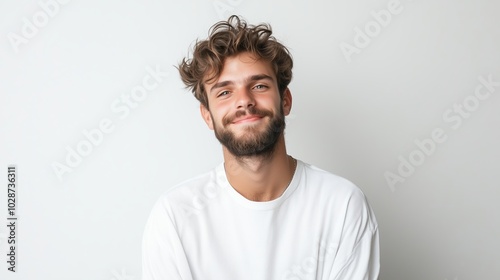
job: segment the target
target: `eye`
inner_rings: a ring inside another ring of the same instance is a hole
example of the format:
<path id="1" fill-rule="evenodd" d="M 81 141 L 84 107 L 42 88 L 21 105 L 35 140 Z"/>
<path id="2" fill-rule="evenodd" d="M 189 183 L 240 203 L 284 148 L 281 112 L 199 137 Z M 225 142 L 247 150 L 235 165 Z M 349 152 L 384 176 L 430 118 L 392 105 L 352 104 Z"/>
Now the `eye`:
<path id="1" fill-rule="evenodd" d="M 267 85 L 260 84 L 258 84 L 254 86 L 254 89 L 259 90 L 263 90 L 269 87 L 265 86 Z"/>
<path id="2" fill-rule="evenodd" d="M 223 91 L 218 94 L 217 97 L 221 97 L 225 96 L 229 94 L 229 91 L 225 90 L 227 91 Z"/>

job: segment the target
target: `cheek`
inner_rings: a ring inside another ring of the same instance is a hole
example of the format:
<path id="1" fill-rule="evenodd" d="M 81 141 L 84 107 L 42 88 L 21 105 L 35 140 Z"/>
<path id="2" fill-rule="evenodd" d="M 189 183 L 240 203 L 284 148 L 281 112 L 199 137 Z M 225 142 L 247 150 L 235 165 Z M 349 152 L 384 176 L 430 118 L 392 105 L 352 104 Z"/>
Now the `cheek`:
<path id="1" fill-rule="evenodd" d="M 232 112 L 234 115 L 234 111 L 230 110 L 233 108 L 231 105 L 222 103 L 221 104 L 217 104 L 217 106 L 214 106 L 213 113 L 213 117 L 215 118 L 216 122 L 221 122 L 223 117 L 229 116 Z"/>
<path id="2" fill-rule="evenodd" d="M 225 116 L 223 112 L 221 112 L 218 108 L 214 108 L 214 109 L 211 114 L 211 115 L 213 126 L 221 127 L 222 125 L 222 118 Z"/>
<path id="3" fill-rule="evenodd" d="M 282 100 L 281 101 L 279 97 L 278 98 L 272 99 L 269 100 L 267 106 L 275 108 L 276 111 L 280 111 L 284 104 Z"/>

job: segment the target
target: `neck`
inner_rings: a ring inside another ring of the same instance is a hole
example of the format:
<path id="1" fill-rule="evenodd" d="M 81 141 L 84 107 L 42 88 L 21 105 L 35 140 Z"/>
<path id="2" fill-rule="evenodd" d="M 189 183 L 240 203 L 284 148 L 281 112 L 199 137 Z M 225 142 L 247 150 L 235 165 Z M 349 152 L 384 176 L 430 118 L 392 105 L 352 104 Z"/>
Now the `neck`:
<path id="1" fill-rule="evenodd" d="M 225 166 L 225 171 L 229 182 L 234 189 L 246 198 L 253 201 L 269 201 L 278 198 L 285 190 L 288 186 L 294 174 L 297 161 L 287 154 L 284 142 L 283 134 L 279 139 L 276 147 L 272 154 L 265 156 L 253 156 L 241 158 L 232 155 L 224 146 L 223 150 Z"/>

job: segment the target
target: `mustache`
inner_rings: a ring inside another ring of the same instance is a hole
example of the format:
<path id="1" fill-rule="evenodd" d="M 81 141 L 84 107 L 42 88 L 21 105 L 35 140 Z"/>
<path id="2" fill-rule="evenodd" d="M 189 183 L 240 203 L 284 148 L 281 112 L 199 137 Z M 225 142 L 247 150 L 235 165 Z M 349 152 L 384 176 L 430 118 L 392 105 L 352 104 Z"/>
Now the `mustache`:
<path id="1" fill-rule="evenodd" d="M 249 109 L 236 111 L 233 115 L 224 117 L 222 120 L 224 126 L 225 126 L 231 123 L 236 119 L 246 115 L 255 115 L 261 117 L 265 117 L 267 116 L 272 118 L 274 116 L 273 115 L 272 111 L 270 111 L 262 109 L 258 109 L 254 107 L 250 107 Z"/>

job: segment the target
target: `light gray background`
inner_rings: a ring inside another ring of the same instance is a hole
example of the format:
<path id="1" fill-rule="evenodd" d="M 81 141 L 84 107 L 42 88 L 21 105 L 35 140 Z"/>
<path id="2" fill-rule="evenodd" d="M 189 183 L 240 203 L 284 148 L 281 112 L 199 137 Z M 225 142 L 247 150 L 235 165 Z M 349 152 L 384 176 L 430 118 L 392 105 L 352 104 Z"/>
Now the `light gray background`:
<path id="1" fill-rule="evenodd" d="M 239 0 L 201 1 L 67 1 L 52 8 L 53 15 L 44 23 L 42 4 L 50 0 L 0 2 L 0 210 L 0 279 L 66 279 L 139 280 L 141 271 L 141 235 L 150 209 L 161 193 L 175 184 L 210 169 L 222 160 L 220 146 L 199 116 L 198 103 L 184 88 L 174 67 L 198 38 L 205 38 L 210 25 L 232 13 L 243 15 L 250 23 L 270 22 L 277 38 L 289 47 L 295 59 L 294 78 L 290 86 L 294 101 L 286 132 L 289 154 L 352 180 L 364 191 L 376 213 L 381 232 L 382 268 L 380 280 L 498 279 L 500 275 L 499 165 L 500 153 L 500 86 L 489 97 L 474 104 L 473 98 L 480 76 L 500 82 L 500 2 L 491 0 L 467 1 L 400 1 L 398 11 L 370 40 L 359 52 L 346 57 L 339 46 L 343 43 L 354 45 L 357 27 L 363 29 L 374 22 L 373 13 L 385 9 L 390 1 L 261 1 Z M 6 171 L 9 164 L 18 165 L 18 273 L 7 272 Z M 114 126 L 81 162 L 59 180 L 52 166 L 55 162 L 66 165 L 67 147 L 74 149 L 86 138 L 81 131 L 97 129 L 105 118 Z M 418 155 L 416 141 L 429 138 L 436 127 L 447 136 L 405 180 L 391 188 L 384 177 L 385 172 L 397 173 L 402 158 Z M 124 106 L 119 96 L 128 95 L 148 76 L 147 67 L 170 73 L 126 115 L 112 110 L 112 104 Z M 455 130 L 458 114 L 454 113 L 455 121 L 446 120 L 442 115 L 465 100 L 474 109 Z M 33 15 L 41 26 L 29 38 L 23 37 L 24 18 L 33 23 Z M 25 38 L 17 47 L 11 41 L 13 34 Z M 217 5 L 228 11 L 217 11 Z"/>

